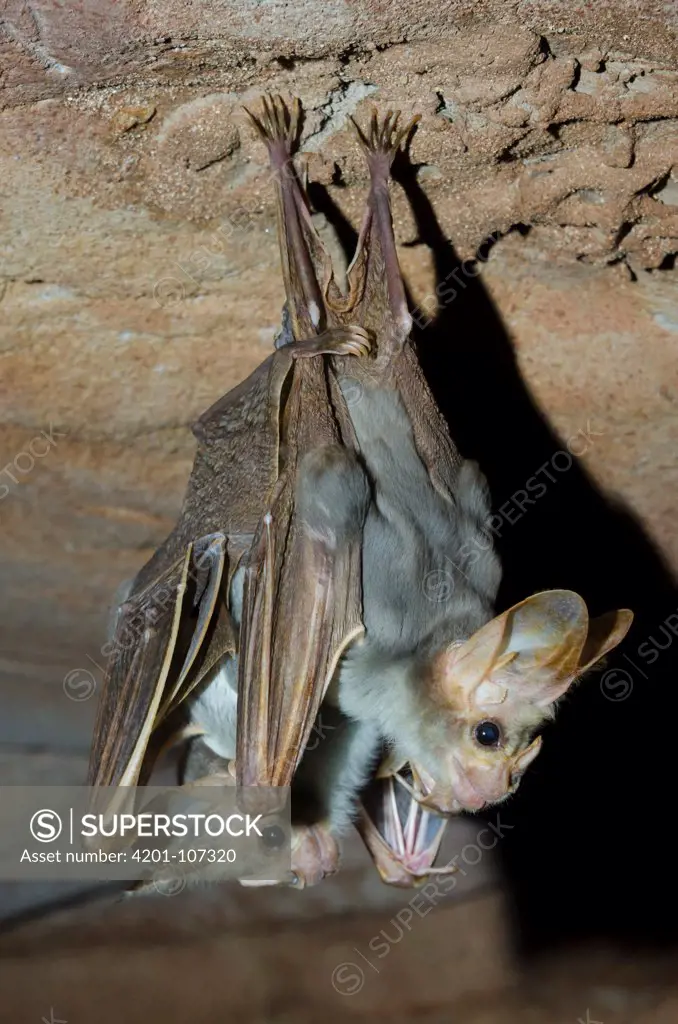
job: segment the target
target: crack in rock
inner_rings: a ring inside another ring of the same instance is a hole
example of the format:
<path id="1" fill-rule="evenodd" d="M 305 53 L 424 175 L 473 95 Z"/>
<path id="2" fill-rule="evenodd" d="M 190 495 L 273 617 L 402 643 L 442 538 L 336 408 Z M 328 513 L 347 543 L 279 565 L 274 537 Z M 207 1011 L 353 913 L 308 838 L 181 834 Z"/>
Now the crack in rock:
<path id="1" fill-rule="evenodd" d="M 303 150 L 307 152 L 319 152 L 325 144 L 326 140 L 343 127 L 349 115 L 355 111 L 358 105 L 363 99 L 378 90 L 376 86 L 360 81 L 343 82 L 329 93 L 328 99 L 317 110 L 321 115 L 321 120 L 319 128 L 309 134 L 306 139 L 302 138 Z"/>

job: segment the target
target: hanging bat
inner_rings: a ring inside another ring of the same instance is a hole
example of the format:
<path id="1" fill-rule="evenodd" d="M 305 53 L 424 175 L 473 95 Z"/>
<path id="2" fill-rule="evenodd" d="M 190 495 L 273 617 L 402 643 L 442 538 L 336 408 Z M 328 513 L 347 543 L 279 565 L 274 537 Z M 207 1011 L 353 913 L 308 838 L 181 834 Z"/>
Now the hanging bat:
<path id="1" fill-rule="evenodd" d="M 410 339 L 411 323 L 393 237 L 388 188 L 391 159 L 414 125 L 398 128 L 398 115 L 373 116 L 367 135 L 355 126 L 367 160 L 371 185 L 357 249 L 342 294 L 316 232 L 292 160 L 300 122 L 300 105 L 268 97 L 254 123 L 268 148 L 275 182 L 286 307 L 275 351 L 252 375 L 204 414 L 194 428 L 199 445 L 180 520 L 172 534 L 136 578 L 119 613 L 92 749 L 90 784 L 126 786 L 147 783 L 158 754 L 173 736 L 192 737 L 183 780 L 245 786 L 292 786 L 294 825 L 291 884 L 312 884 L 338 869 L 338 837 L 359 810 L 359 828 L 385 882 L 414 885 L 426 877 L 438 852 L 445 816 L 505 799 L 540 748 L 535 734 L 574 679 L 621 640 L 632 620 L 623 610 L 590 623 L 583 599 L 568 591 L 540 593 L 493 619 L 501 568 L 487 536 L 489 494 L 477 466 L 460 458 L 427 386 Z M 334 715 L 335 727 L 319 744 L 308 743 L 319 715 Z M 451 583 L 447 600 L 431 600 L 427 582 L 441 575 Z M 390 758 L 375 778 L 376 762 L 385 744 Z"/>

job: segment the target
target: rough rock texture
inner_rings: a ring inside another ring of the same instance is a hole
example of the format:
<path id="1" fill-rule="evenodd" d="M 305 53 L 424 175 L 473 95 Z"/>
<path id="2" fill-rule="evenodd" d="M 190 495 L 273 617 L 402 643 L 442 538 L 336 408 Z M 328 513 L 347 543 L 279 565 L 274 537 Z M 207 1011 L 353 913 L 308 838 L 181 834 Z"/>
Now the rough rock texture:
<path id="1" fill-rule="evenodd" d="M 433 907 L 422 899 L 410 920 L 406 900 L 392 917 L 384 913 L 303 923 L 282 922 L 274 930 L 254 920 L 234 936 L 225 917 L 207 913 L 184 895 L 158 901 L 142 915 L 116 914 L 102 921 L 92 915 L 72 914 L 49 927 L 26 929 L 1 940 L 2 1021 L 39 1021 L 41 1017 L 73 1022 L 93 1019 L 108 1024 L 124 1019 L 132 1024 L 202 1022 L 237 1019 L 245 1024 L 315 1024 L 319 1021 L 392 1021 L 396 1024 L 445 1024 L 458 1020 L 475 1024 L 673 1024 L 678 1008 L 675 956 L 638 957 L 635 962 L 603 946 L 546 960 L 528 971 L 515 962 L 506 945 L 505 909 L 500 898 L 492 894 L 455 907 Z"/>
<path id="2" fill-rule="evenodd" d="M 603 0 L 579 6 L 546 0 L 289 1 L 5 0 L 0 7 L 0 396 L 0 572 L 0 745 L 27 755 L 12 778 L 72 778 L 80 771 L 100 681 L 106 614 L 119 582 L 133 575 L 169 531 L 180 506 L 194 451 L 190 421 L 255 367 L 269 351 L 282 300 L 271 185 L 263 149 L 241 111 L 266 88 L 301 95 L 306 112 L 302 141 L 319 228 L 338 259 L 359 220 L 368 180 L 345 116 L 368 117 L 371 101 L 423 115 L 393 193 L 399 253 L 423 335 L 432 382 L 462 445 L 488 472 L 514 599 L 539 586 L 579 586 L 601 611 L 626 602 L 640 614 L 636 647 L 675 609 L 662 567 L 678 568 L 676 524 L 678 416 L 678 10 L 660 0 Z M 541 912 L 558 927 L 567 899 L 553 883 L 567 874 L 583 905 L 588 884 L 598 900 L 570 912 L 602 917 L 624 879 L 611 868 L 604 837 L 580 856 L 581 836 L 558 819 L 557 799 L 568 801 L 594 833 L 601 803 L 635 780 L 618 760 L 629 748 L 655 774 L 630 801 L 658 819 L 667 805 L 656 779 L 675 777 L 653 740 L 654 705 L 634 668 L 628 704 L 593 685 L 593 715 L 564 714 L 559 740 L 551 737 L 535 780 L 546 780 L 558 798 L 521 821 L 527 868 L 554 900 Z M 615 1004 L 616 981 L 599 981 L 607 996 L 574 993 L 562 986 L 532 999 L 506 987 L 499 1008 L 475 995 L 447 992 L 464 1021 L 575 1021 L 587 1005 L 606 1022 L 675 1020 L 677 995 Z M 115 1000 L 106 995 L 143 962 L 121 961 L 112 980 L 102 954 L 69 950 L 41 962 L 45 986 L 17 1000 L 13 1019 L 39 1019 L 52 1005 L 66 1017 L 113 1019 Z M 591 488 L 630 512 L 634 537 L 609 528 Z M 526 481 L 560 453 L 536 510 L 524 503 Z M 357 872 L 344 890 L 345 906 L 383 906 Z M 398 997 L 404 958 L 389 976 L 390 1006 L 435 1010 L 431 1001 Z M 162 996 L 162 1020 L 189 1018 L 172 988 Z M 288 939 L 274 945 L 278 974 L 315 969 L 283 957 Z M 299 1020 L 288 988 L 280 984 L 277 1019 Z M 12 965 L 15 991 L 29 992 L 34 968 Z M 339 944 L 374 934 L 369 922 L 335 933 Z M 149 980 L 137 1012 L 146 1021 L 159 996 Z M 604 747 L 606 768 L 593 775 L 586 758 Z M 148 970 L 176 976 L 165 950 Z M 315 932 L 296 934 L 314 965 Z M 327 985 L 308 1018 L 329 1014 Z M 223 993 L 191 1019 L 212 1019 Z M 97 978 L 96 1005 L 79 978 Z M 411 995 L 419 985 L 409 967 L 402 984 Z M 226 948 L 211 947 L 210 957 L 221 966 Z M 664 846 L 652 852 L 659 881 Z M 566 471 L 570 451 L 585 471 Z M 672 682 L 668 654 L 657 664 Z M 193 994 L 206 988 L 196 972 Z"/>

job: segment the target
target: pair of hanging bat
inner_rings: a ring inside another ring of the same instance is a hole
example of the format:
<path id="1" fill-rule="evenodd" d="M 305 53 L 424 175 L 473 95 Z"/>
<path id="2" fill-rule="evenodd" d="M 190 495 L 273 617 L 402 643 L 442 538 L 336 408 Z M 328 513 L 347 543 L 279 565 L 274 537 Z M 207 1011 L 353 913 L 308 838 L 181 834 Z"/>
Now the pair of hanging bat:
<path id="1" fill-rule="evenodd" d="M 194 426 L 198 448 L 180 520 L 168 539 L 139 573 L 117 613 L 111 655 L 93 743 L 88 782 L 96 787 L 146 784 L 161 749 L 178 737 L 188 744 L 181 782 L 291 787 L 293 823 L 291 885 L 312 885 L 338 869 L 340 834 L 354 821 L 386 883 L 404 886 L 421 884 L 434 868 L 447 816 L 497 803 L 511 794 L 541 747 L 539 730 L 571 683 L 624 638 L 633 614 L 623 609 L 590 621 L 583 598 L 566 589 L 537 593 L 495 618 L 493 606 L 502 573 L 486 527 L 490 512 L 486 483 L 476 465 L 460 458 L 423 376 L 410 338 L 411 321 L 395 248 L 389 197 L 390 167 L 395 154 L 414 126 L 398 127 L 399 115 L 374 116 L 366 133 L 355 125 L 372 182 L 356 253 L 341 292 L 312 220 L 292 159 L 300 125 L 300 105 L 267 96 L 253 122 L 268 149 L 277 198 L 279 241 L 287 300 L 274 351 L 253 374 L 209 409 Z"/>

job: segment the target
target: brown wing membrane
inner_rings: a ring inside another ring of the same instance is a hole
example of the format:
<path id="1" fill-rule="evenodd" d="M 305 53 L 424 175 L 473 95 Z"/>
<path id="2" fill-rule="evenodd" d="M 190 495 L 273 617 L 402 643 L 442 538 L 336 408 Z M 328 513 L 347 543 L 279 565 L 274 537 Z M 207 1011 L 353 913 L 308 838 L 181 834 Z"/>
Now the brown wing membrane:
<path id="1" fill-rule="evenodd" d="M 190 548 L 182 561 L 177 563 L 156 583 L 126 602 L 121 609 L 98 711 L 89 769 L 88 783 L 93 786 L 135 785 L 140 774 L 143 759 L 160 705 L 176 644 L 191 555 Z"/>
<path id="2" fill-rule="evenodd" d="M 195 589 L 192 602 L 198 613 L 196 622 L 191 621 L 187 630 L 190 636 L 189 646 L 183 664 L 175 681 L 167 686 L 159 712 L 159 718 L 163 719 L 183 701 L 202 677 L 203 673 L 193 672 L 199 652 L 204 648 L 208 630 L 213 620 L 221 585 L 225 561 L 226 537 L 221 532 L 201 539 L 193 546 L 192 568 L 194 573 Z"/>
<path id="3" fill-rule="evenodd" d="M 285 418 L 285 431 L 291 442 L 285 446 L 289 454 L 269 508 L 262 521 L 247 564 L 240 640 L 237 775 L 239 785 L 289 785 L 302 755 L 327 686 L 343 650 L 361 631 L 360 537 L 333 551 L 306 535 L 293 509 L 298 465 L 305 451 L 323 444 L 351 442 L 347 425 L 341 430 L 342 415 L 334 416 L 332 402 L 341 400 L 337 389 L 329 385 L 321 359 L 296 363 Z"/>
<path id="4" fill-rule="evenodd" d="M 218 534 L 198 540 L 187 549 L 184 559 L 173 566 L 154 584 L 131 597 L 122 607 L 113 641 L 97 719 L 89 772 L 89 784 L 95 786 L 132 786 L 143 783 L 152 767 L 147 760 L 152 735 L 170 712 L 184 699 L 201 676 L 196 663 L 215 612 L 224 566 L 225 536 Z"/>
<path id="5" fill-rule="evenodd" d="M 295 520 L 283 515 L 288 496 L 284 488 L 270 515 L 265 518 L 255 558 L 246 573 L 243 622 L 241 628 L 238 748 L 236 760 L 238 783 L 244 785 L 289 786 L 304 750 L 327 687 L 344 648 L 363 631 L 360 613 L 360 553 L 358 540 L 335 553 L 304 536 Z"/>

